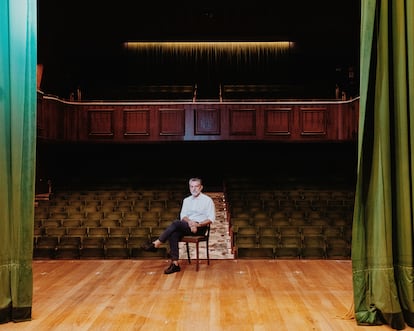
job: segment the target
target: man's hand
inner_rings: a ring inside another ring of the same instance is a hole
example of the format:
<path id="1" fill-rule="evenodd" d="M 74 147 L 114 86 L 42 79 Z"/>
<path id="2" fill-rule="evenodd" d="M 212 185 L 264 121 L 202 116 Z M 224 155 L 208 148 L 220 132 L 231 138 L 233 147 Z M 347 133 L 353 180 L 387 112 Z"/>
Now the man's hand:
<path id="1" fill-rule="evenodd" d="M 188 222 L 192 233 L 196 233 L 197 231 L 197 222 L 191 221 Z"/>

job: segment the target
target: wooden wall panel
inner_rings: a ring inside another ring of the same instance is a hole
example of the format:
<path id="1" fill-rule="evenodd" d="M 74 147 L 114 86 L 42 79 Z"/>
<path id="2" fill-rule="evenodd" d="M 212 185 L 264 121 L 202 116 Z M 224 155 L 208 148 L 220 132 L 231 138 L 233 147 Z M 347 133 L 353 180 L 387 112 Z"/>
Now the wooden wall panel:
<path id="1" fill-rule="evenodd" d="M 281 107 L 279 108 L 275 108 L 265 109 L 264 114 L 264 121 L 265 125 L 264 130 L 265 135 L 274 135 L 289 136 L 293 133 L 291 132 L 293 125 L 293 112 L 292 107 Z"/>
<path id="2" fill-rule="evenodd" d="M 150 109 L 128 109 L 123 111 L 123 135 L 127 138 L 132 138 L 138 136 L 150 136 Z"/>
<path id="3" fill-rule="evenodd" d="M 327 135 L 327 109 L 323 107 L 318 108 L 314 107 L 301 107 L 299 112 L 300 120 L 300 125 L 301 135 L 306 136 L 314 136 Z"/>
<path id="4" fill-rule="evenodd" d="M 195 130 L 194 135 L 220 135 L 221 131 L 220 118 L 220 113 L 219 109 L 215 108 L 209 108 L 205 109 L 194 109 L 195 125 Z"/>
<path id="5" fill-rule="evenodd" d="M 65 105 L 64 110 L 64 117 L 63 121 L 64 133 L 64 140 L 67 141 L 77 141 L 79 138 L 79 111 L 78 107 L 75 107 L 75 108 L 70 105 Z"/>
<path id="6" fill-rule="evenodd" d="M 88 112 L 88 133 L 89 137 L 98 138 L 110 138 L 114 136 L 114 113 L 113 109 L 95 109 L 97 110 L 90 109 Z"/>
<path id="7" fill-rule="evenodd" d="M 64 139 L 63 132 L 64 134 L 63 123 L 63 111 L 65 104 L 56 100 L 50 100 L 50 102 L 45 102 L 43 101 L 41 107 L 38 103 L 38 109 L 41 109 L 41 112 L 37 119 L 38 121 L 42 121 L 42 124 L 40 125 L 42 136 L 38 138 L 49 140 L 60 140 Z"/>
<path id="8" fill-rule="evenodd" d="M 48 96 L 38 95 L 37 112 L 38 139 L 47 140 L 81 142 L 115 142 L 119 143 L 177 141 L 202 141 L 206 140 L 227 141 L 247 140 L 254 141 L 290 141 L 295 142 L 308 141 L 356 141 L 357 136 L 359 109 L 359 99 L 348 101 L 323 101 L 253 102 L 126 102 L 69 102 Z"/>
<path id="9" fill-rule="evenodd" d="M 185 116 L 184 109 L 173 109 L 169 108 L 167 109 L 159 109 L 159 135 L 164 136 L 162 135 L 173 136 L 184 136 L 185 132 Z"/>
<path id="10" fill-rule="evenodd" d="M 256 113 L 255 109 L 230 109 L 229 111 L 230 121 L 229 119 L 230 126 L 229 135 L 247 135 L 254 136 L 256 133 Z"/>
<path id="11" fill-rule="evenodd" d="M 338 106 L 338 138 L 340 140 L 357 140 L 357 131 L 359 119 L 359 100 L 355 100 L 357 101 L 350 104 L 349 105 L 345 104 Z"/>
<path id="12" fill-rule="evenodd" d="M 45 133 L 44 134 L 45 129 L 44 126 L 45 122 L 43 106 L 44 104 L 41 94 L 37 94 L 37 101 L 36 116 L 37 126 L 37 137 L 42 138 L 43 138 Z"/>

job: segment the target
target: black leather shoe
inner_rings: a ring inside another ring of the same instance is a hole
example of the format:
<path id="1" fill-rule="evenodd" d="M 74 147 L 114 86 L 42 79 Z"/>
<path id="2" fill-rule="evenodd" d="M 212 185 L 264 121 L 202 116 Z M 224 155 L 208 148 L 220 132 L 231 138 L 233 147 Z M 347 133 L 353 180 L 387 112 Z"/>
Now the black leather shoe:
<path id="1" fill-rule="evenodd" d="M 149 252 L 156 252 L 157 250 L 157 249 L 154 245 L 154 243 L 150 242 L 148 242 L 142 245 L 142 249 Z"/>
<path id="2" fill-rule="evenodd" d="M 167 274 L 171 274 L 177 272 L 179 272 L 181 269 L 179 265 L 175 265 L 174 263 L 170 263 L 172 264 L 166 269 L 165 269 L 164 273 Z"/>

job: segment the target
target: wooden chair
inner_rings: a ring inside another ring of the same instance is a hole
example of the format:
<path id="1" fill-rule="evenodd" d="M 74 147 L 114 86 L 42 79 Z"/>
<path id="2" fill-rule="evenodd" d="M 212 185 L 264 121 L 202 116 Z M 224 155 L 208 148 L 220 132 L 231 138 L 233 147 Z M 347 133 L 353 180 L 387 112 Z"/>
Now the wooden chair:
<path id="1" fill-rule="evenodd" d="M 209 257 L 209 244 L 210 228 L 210 224 L 206 226 L 205 225 L 206 231 L 204 235 L 194 235 L 184 236 L 180 241 L 185 243 L 186 245 L 187 256 L 189 264 L 191 264 L 191 262 L 189 244 L 192 243 L 196 244 L 196 271 L 199 271 L 199 243 L 202 242 L 206 242 L 206 252 L 207 262 L 208 266 L 210 264 Z"/>

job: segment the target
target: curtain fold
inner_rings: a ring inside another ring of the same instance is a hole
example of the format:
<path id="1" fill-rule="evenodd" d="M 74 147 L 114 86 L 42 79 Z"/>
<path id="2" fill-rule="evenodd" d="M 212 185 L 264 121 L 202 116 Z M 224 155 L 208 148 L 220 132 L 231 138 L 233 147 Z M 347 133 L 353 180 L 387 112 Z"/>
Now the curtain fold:
<path id="1" fill-rule="evenodd" d="M 405 325 L 414 326 L 413 259 L 413 212 L 414 200 L 413 188 L 414 108 L 413 101 L 414 97 L 413 62 L 414 28 L 413 24 L 414 10 L 413 0 L 361 0 L 361 53 L 360 60 L 361 74 L 360 88 L 361 92 L 356 196 L 355 200 L 352 243 L 352 257 L 355 315 L 357 323 L 361 325 L 389 324 L 393 329 L 403 329 Z"/>
<path id="2" fill-rule="evenodd" d="M 0 323 L 5 323 L 11 321 L 23 321 L 31 319 L 33 281 L 32 276 L 33 229 L 34 207 L 34 196 L 36 144 L 36 97 L 37 27 L 36 0 L 6 0 L 0 2 L 0 161 Z"/>

